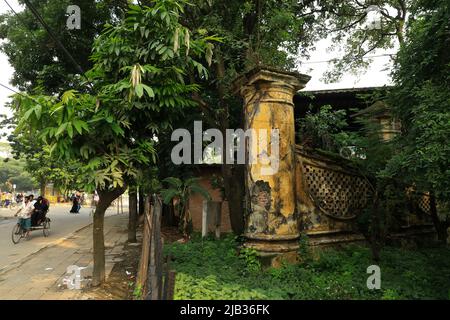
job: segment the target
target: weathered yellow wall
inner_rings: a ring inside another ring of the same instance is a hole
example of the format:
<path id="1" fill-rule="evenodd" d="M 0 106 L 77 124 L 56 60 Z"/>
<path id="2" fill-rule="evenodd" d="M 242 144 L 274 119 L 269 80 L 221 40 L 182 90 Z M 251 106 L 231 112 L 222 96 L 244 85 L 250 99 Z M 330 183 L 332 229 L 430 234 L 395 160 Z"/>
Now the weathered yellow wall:
<path id="1" fill-rule="evenodd" d="M 330 169 L 330 175 L 334 172 L 345 172 L 345 169 L 342 168 L 337 164 L 328 159 L 313 158 L 310 156 L 306 156 L 300 153 L 297 153 L 296 158 L 297 163 L 296 178 L 297 202 L 297 207 L 300 213 L 301 219 L 301 227 L 309 236 L 318 235 L 325 235 L 329 233 L 331 237 L 337 233 L 347 233 L 358 232 L 355 223 L 355 219 L 336 219 L 323 213 L 314 202 L 310 195 L 306 183 L 302 166 L 305 163 L 313 166 Z M 347 198 L 345 199 L 334 199 L 337 201 L 347 201 L 351 200 Z M 349 215 L 358 215 L 360 212 L 355 212 Z M 327 183 L 326 187 L 330 187 Z M 328 190 L 332 192 L 336 190 Z"/>

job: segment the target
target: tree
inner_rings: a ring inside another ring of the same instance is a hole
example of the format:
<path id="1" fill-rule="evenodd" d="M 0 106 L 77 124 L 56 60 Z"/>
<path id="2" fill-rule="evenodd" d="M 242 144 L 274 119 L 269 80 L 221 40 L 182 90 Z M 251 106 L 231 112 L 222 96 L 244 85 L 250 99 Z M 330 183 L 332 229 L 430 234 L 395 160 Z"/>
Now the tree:
<path id="1" fill-rule="evenodd" d="M 128 234 L 128 242 L 133 243 L 137 242 L 136 233 L 137 224 L 138 220 L 138 202 L 137 189 L 135 186 L 131 187 L 130 185 L 129 192 L 129 213 Z"/>
<path id="2" fill-rule="evenodd" d="M 209 66 L 210 80 L 196 79 L 202 83 L 203 91 L 192 96 L 200 106 L 197 118 L 204 120 L 207 124 L 220 129 L 226 137 L 225 130 L 231 128 L 237 128 L 242 126 L 242 102 L 233 92 L 232 82 L 238 75 L 258 65 L 267 65 L 288 70 L 295 67 L 295 57 L 306 52 L 305 48 L 309 47 L 315 39 L 315 34 L 309 31 L 313 21 L 310 17 L 302 17 L 300 10 L 301 6 L 294 1 L 258 0 L 202 1 L 193 1 L 193 6 L 188 7 L 182 18 L 183 23 L 191 29 L 206 34 L 219 35 L 223 41 L 208 50 L 204 60 Z M 241 234 L 244 229 L 244 207 L 243 202 L 245 191 L 242 182 L 244 178 L 244 166 L 240 165 L 222 164 L 223 181 L 226 199 L 229 205 L 231 226 L 235 234 Z"/>
<path id="3" fill-rule="evenodd" d="M 192 220 L 189 207 L 190 196 L 196 193 L 202 195 L 207 200 L 211 200 L 211 197 L 207 191 L 198 184 L 198 178 L 189 178 L 184 181 L 174 177 L 170 177 L 163 180 L 168 186 L 168 188 L 161 190 L 163 201 L 167 205 L 176 201 L 175 209 L 176 209 L 179 215 L 180 223 L 179 228 L 186 240 L 189 239 L 190 235 L 192 232 Z"/>
<path id="4" fill-rule="evenodd" d="M 408 19 L 413 19 L 415 14 L 413 9 L 417 1 L 407 0 L 337 1 L 333 0 L 317 1 L 292 1 L 249 0 L 245 1 L 197 1 L 187 11 L 184 19 L 186 24 L 196 29 L 223 37 L 223 42 L 213 48 L 214 56 L 211 60 L 210 72 L 213 81 L 203 84 L 206 90 L 194 97 L 201 107 L 201 117 L 222 129 L 241 127 L 241 102 L 232 94 L 232 80 L 238 75 L 258 65 L 267 65 L 282 69 L 290 70 L 295 67 L 296 57 L 307 57 L 314 42 L 331 35 L 334 49 L 344 48 L 344 58 L 336 59 L 333 70 L 326 76 L 329 81 L 335 80 L 346 71 L 358 71 L 368 66 L 370 60 L 366 59 L 368 55 L 378 49 L 394 48 L 404 42 Z M 235 233 L 240 234 L 243 230 L 243 197 L 245 193 L 244 186 L 240 183 L 244 178 L 243 166 L 223 164 L 222 169 L 225 194 L 229 204 L 231 225 Z M 368 29 L 364 27 L 371 5 L 384 18 L 380 28 Z"/>
<path id="5" fill-rule="evenodd" d="M 331 61 L 332 67 L 323 78 L 328 82 L 333 82 L 340 79 L 343 74 L 347 72 L 357 73 L 367 68 L 373 60 L 369 58 L 379 49 L 397 49 L 404 41 L 408 19 L 413 18 L 412 10 L 417 0 L 377 0 L 361 1 L 357 0 L 347 1 L 327 0 L 321 1 L 307 0 L 303 2 L 302 16 L 310 17 L 315 19 L 315 34 L 322 38 L 331 36 L 331 44 L 330 49 L 334 51 L 342 51 L 342 57 Z"/>
<path id="6" fill-rule="evenodd" d="M 51 154 L 48 146 L 44 146 L 42 150 L 26 157 L 25 160 L 26 164 L 25 169 L 33 178 L 38 184 L 40 188 L 40 194 L 44 196 L 46 193 L 46 188 L 49 183 L 53 183 L 54 187 L 65 193 L 70 190 L 79 189 L 77 188 L 82 186 L 79 181 L 80 172 L 80 166 L 76 160 L 66 160 L 58 159 Z"/>
<path id="7" fill-rule="evenodd" d="M 86 91 L 86 86 L 81 83 L 85 81 L 81 76 L 79 68 L 72 62 L 38 21 L 29 9 L 27 7 L 16 15 L 12 12 L 0 16 L 0 38 L 8 40 L 2 43 L 0 50 L 8 56 L 9 62 L 14 69 L 12 84 L 21 90 L 30 92 L 40 86 L 44 93 L 51 94 L 71 89 Z M 92 67 L 92 63 L 89 59 L 94 39 L 102 30 L 105 23 L 117 21 L 124 13 L 128 4 L 127 0 L 78 1 L 66 0 L 56 1 L 30 1 L 43 18 L 53 32 L 75 59 L 77 64 L 85 71 Z M 81 29 L 69 30 L 66 25 L 68 17 L 66 13 L 67 7 L 75 4 L 80 7 L 82 24 Z M 20 4 L 25 5 L 24 0 L 18 0 Z"/>
<path id="8" fill-rule="evenodd" d="M 332 106 L 328 105 L 325 105 L 320 107 L 317 113 L 313 113 L 311 109 L 307 112 L 305 117 L 297 120 L 298 128 L 298 135 L 301 141 L 302 146 L 312 149 L 320 149 L 331 152 L 340 153 L 341 148 L 353 144 L 350 142 L 354 138 L 354 134 L 348 132 L 347 113 L 345 110 L 332 110 Z"/>
<path id="9" fill-rule="evenodd" d="M 97 189 L 100 199 L 94 214 L 93 236 L 94 244 L 94 262 L 93 281 L 96 286 L 105 280 L 104 267 L 105 263 L 103 225 L 105 211 L 112 201 L 121 195 L 129 184 L 135 180 L 140 169 L 155 162 L 155 138 L 160 128 L 170 127 L 171 119 L 182 116 L 183 108 L 196 104 L 189 97 L 198 89 L 197 85 L 187 83 L 185 75 L 195 69 L 198 77 L 208 77 L 205 68 L 194 59 L 203 54 L 211 37 L 200 37 L 181 25 L 179 21 L 185 2 L 174 0 L 154 1 L 153 7 L 130 6 L 125 20 L 115 26 L 107 26 L 102 34 L 95 41 L 92 58 L 94 65 L 87 75 L 92 79 L 97 96 L 70 90 L 59 96 L 34 96 L 29 99 L 23 96 L 15 96 L 19 103 L 14 106 L 17 117 L 20 121 L 16 130 L 30 128 L 38 134 L 40 140 L 51 145 L 51 153 L 63 159 L 78 159 L 83 173 L 85 190 Z"/>
<path id="10" fill-rule="evenodd" d="M 0 38 L 6 40 L 0 45 L 0 50 L 8 56 L 9 62 L 15 69 L 11 83 L 22 90 L 35 94 L 55 94 L 71 89 L 75 89 L 86 92 L 89 88 L 84 84 L 85 80 L 80 73 L 80 69 L 87 70 L 93 66 L 89 58 L 95 37 L 99 34 L 106 22 L 113 22 L 122 17 L 128 5 L 126 0 L 76 1 L 31 1 L 50 28 L 76 60 L 76 66 L 62 50 L 34 16 L 26 5 L 24 10 L 16 14 L 12 12 L 0 16 Z M 51 181 L 61 190 L 73 189 L 77 187 L 77 178 L 79 171 L 75 161 L 64 162 L 54 157 L 46 150 L 42 150 L 41 146 L 35 139 L 35 135 L 22 129 L 8 137 L 15 159 L 24 158 L 27 163 L 25 168 L 40 185 L 41 194 L 45 194 L 45 185 Z M 68 6 L 74 4 L 80 6 L 82 17 L 82 28 L 78 30 L 69 30 L 66 25 L 67 17 L 66 11 Z M 3 126 L 13 129 L 17 126 L 19 116 L 15 115 L 11 118 L 1 122 Z M 20 4 L 24 5 L 25 1 L 19 0 Z"/>
<path id="11" fill-rule="evenodd" d="M 24 171 L 25 165 L 24 161 L 21 161 L 13 159 L 0 159 L 1 163 L 0 170 L 0 189 L 4 191 L 8 189 L 7 184 L 16 184 L 16 191 L 21 192 L 33 190 L 36 186 L 31 176 Z M 12 189 L 7 191 L 13 191 Z"/>
<path id="12" fill-rule="evenodd" d="M 450 36 L 449 32 L 450 24 L 450 4 L 444 0 L 433 1 L 419 1 L 414 10 L 415 19 L 410 22 L 405 42 L 400 51 L 396 61 L 393 76 L 396 85 L 389 96 L 389 100 L 392 110 L 402 123 L 402 134 L 398 140 L 399 150 L 391 159 L 382 174 L 387 177 L 399 178 L 415 187 L 418 192 L 431 192 L 432 215 L 440 240 L 445 241 L 446 235 L 446 228 L 450 225 L 449 221 L 440 221 L 437 216 L 435 199 L 443 204 L 442 209 L 450 202 L 450 147 L 448 141 L 450 134 L 450 93 L 448 89 L 450 85 Z"/>
<path id="13" fill-rule="evenodd" d="M 19 160 L 24 160 L 24 169 L 29 173 L 39 186 L 41 195 L 45 195 L 46 191 L 46 187 L 48 183 L 52 182 L 55 187 L 65 191 L 75 189 L 79 186 L 78 181 L 80 170 L 76 160 L 67 161 L 55 158 L 51 153 L 49 147 L 41 143 L 36 137 L 35 132 L 26 126 L 23 126 L 8 136 L 9 144 L 13 158 Z M 19 122 L 20 117 L 16 114 L 9 118 L 7 118 L 0 123 L 10 129 L 15 129 Z"/>
<path id="14" fill-rule="evenodd" d="M 402 133 L 389 142 L 380 141 L 380 127 L 369 121 L 364 122 L 365 136 L 356 143 L 364 152 L 366 160 L 356 159 L 362 172 L 372 186 L 373 196 L 372 206 L 368 207 L 369 227 L 369 238 L 375 260 L 379 260 L 380 252 L 389 229 L 398 222 L 412 191 L 420 195 L 428 193 L 430 197 L 430 213 L 439 238 L 443 243 L 447 237 L 446 230 L 450 224 L 448 217 L 450 165 L 449 161 L 450 151 L 447 140 L 450 135 L 450 95 L 448 90 L 450 79 L 450 58 L 448 54 L 450 47 L 449 23 L 450 7 L 447 1 L 419 1 L 411 8 L 413 17 L 407 26 L 403 44 L 400 49 L 393 72 L 395 85 L 385 97 L 387 103 L 394 117 L 400 120 L 402 125 Z M 437 210 L 438 202 L 443 213 L 439 218 Z"/>

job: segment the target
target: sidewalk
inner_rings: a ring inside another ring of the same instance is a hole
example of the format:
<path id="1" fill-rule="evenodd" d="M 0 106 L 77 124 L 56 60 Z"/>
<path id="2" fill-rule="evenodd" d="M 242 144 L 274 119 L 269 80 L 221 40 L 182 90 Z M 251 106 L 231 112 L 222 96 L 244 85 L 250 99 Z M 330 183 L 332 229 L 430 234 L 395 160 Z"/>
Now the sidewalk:
<path id="1" fill-rule="evenodd" d="M 63 279 L 66 275 L 67 266 L 74 265 L 88 268 L 83 271 L 83 277 L 92 277 L 93 256 L 92 251 L 92 224 L 77 231 L 73 235 L 39 251 L 31 255 L 23 262 L 14 268 L 0 273 L 0 300 L 78 300 L 89 299 L 89 295 L 82 290 L 69 290 L 62 285 Z M 123 247 L 127 240 L 127 226 L 128 218 L 126 214 L 105 217 L 104 234 L 105 232 L 106 277 L 108 277 L 115 263 L 122 260 L 118 257 L 123 253 Z"/>

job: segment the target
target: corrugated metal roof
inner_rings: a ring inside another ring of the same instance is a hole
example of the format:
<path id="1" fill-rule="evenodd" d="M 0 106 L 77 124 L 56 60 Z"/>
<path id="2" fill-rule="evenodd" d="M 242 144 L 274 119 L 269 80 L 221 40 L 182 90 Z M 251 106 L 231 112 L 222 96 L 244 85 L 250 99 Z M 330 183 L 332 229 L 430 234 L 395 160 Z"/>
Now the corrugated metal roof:
<path id="1" fill-rule="evenodd" d="M 326 95 L 330 94 L 351 93 L 358 93 L 362 92 L 373 91 L 383 89 L 388 89 L 393 87 L 391 86 L 384 86 L 380 87 L 366 87 L 350 88 L 336 89 L 314 90 L 302 90 L 297 92 L 297 95 L 302 95 L 300 94 L 305 93 L 315 95 Z"/>

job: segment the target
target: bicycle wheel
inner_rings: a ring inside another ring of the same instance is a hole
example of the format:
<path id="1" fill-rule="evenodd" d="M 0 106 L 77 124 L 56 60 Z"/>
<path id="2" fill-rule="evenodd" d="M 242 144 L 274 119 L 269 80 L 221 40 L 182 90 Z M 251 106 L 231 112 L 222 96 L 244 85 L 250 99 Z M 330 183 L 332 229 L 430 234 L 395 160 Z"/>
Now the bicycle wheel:
<path id="1" fill-rule="evenodd" d="M 24 234 L 23 230 L 18 222 L 14 227 L 12 231 L 12 242 L 15 244 L 19 243 L 20 239 L 23 238 L 23 234 Z"/>
<path id="2" fill-rule="evenodd" d="M 48 237 L 49 236 L 50 228 L 50 219 L 46 218 L 46 219 L 43 223 L 43 233 L 44 237 Z"/>

